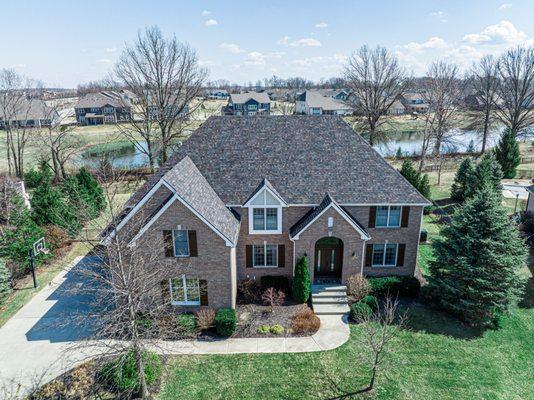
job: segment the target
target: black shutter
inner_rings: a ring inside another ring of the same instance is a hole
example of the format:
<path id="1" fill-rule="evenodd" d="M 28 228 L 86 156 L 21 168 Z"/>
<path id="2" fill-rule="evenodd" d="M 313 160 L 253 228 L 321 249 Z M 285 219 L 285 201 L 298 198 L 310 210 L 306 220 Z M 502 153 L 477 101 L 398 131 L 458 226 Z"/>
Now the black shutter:
<path id="1" fill-rule="evenodd" d="M 281 268 L 285 267 L 285 245 L 278 245 L 278 267 Z"/>
<path id="2" fill-rule="evenodd" d="M 400 267 L 404 265 L 405 248 L 405 244 L 398 244 L 397 262 L 396 266 Z"/>
<path id="3" fill-rule="evenodd" d="M 246 245 L 246 268 L 252 268 L 253 266 L 253 246 L 251 245 Z"/>
<path id="4" fill-rule="evenodd" d="M 402 209 L 401 223 L 401 227 L 408 227 L 409 221 L 410 207 L 408 206 L 403 206 Z"/>
<path id="5" fill-rule="evenodd" d="M 174 257 L 174 249 L 172 235 L 172 231 L 168 230 L 164 230 L 163 233 L 163 241 L 164 247 L 165 257 Z"/>
<path id="6" fill-rule="evenodd" d="M 376 206 L 372 206 L 370 207 L 369 216 L 369 221 L 368 226 L 369 228 L 373 228 L 375 227 L 376 215 L 377 208 Z"/>
<path id="7" fill-rule="evenodd" d="M 196 231 L 194 230 L 188 230 L 188 231 L 189 253 L 190 257 L 198 257 L 198 253 L 197 240 Z"/>
<path id="8" fill-rule="evenodd" d="M 368 244 L 366 245 L 365 260 L 365 266 L 370 267 L 372 266 L 373 244 Z"/>
<path id="9" fill-rule="evenodd" d="M 207 281 L 205 280 L 199 280 L 200 298 L 200 305 L 203 306 L 208 306 L 208 292 Z"/>
<path id="10" fill-rule="evenodd" d="M 164 305 L 166 305 L 170 304 L 171 300 L 170 295 L 170 281 L 167 279 L 161 281 L 160 286 L 161 284 L 162 301 Z"/>

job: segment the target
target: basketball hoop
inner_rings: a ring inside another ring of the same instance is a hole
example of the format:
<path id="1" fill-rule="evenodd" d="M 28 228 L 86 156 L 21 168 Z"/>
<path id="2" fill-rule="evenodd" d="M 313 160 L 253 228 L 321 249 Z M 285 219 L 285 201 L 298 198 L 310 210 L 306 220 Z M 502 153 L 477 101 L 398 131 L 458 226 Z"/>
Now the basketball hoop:
<path id="1" fill-rule="evenodd" d="M 43 237 L 39 239 L 33 244 L 33 252 L 34 256 L 35 256 L 41 253 L 44 254 L 49 254 L 49 250 L 46 247 L 46 245 L 44 237 Z"/>

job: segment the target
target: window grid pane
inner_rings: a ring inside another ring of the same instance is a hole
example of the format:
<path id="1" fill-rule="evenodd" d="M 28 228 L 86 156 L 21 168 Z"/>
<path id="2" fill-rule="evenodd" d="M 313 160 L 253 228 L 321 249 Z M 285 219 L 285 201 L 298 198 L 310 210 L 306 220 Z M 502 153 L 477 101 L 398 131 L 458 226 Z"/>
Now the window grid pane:
<path id="1" fill-rule="evenodd" d="M 378 227 L 383 227 L 387 226 L 388 220 L 388 207 L 386 206 L 380 206 L 378 207 L 377 208 L 376 217 L 376 221 L 375 226 Z"/>
<path id="2" fill-rule="evenodd" d="M 265 265 L 268 266 L 277 266 L 277 245 L 266 245 L 266 256 Z"/>
<path id="3" fill-rule="evenodd" d="M 279 211 L 275 208 L 266 208 L 266 230 L 277 230 L 278 220 L 277 215 L 277 211 Z"/>
<path id="4" fill-rule="evenodd" d="M 264 230 L 265 228 L 265 209 L 261 208 L 254 208 L 253 211 L 253 226 L 254 230 Z"/>
<path id="5" fill-rule="evenodd" d="M 386 247 L 385 261 L 385 265 L 391 266 L 396 264 L 396 260 L 397 246 L 396 244 L 387 244 Z"/>
<path id="6" fill-rule="evenodd" d="M 372 264 L 375 265 L 383 265 L 384 255 L 384 245 L 382 244 L 374 244 L 373 247 L 373 255 Z"/>
<path id="7" fill-rule="evenodd" d="M 253 246 L 253 265 L 256 266 L 263 266 L 265 265 L 265 261 L 264 246 Z"/>
<path id="8" fill-rule="evenodd" d="M 174 256 L 189 256 L 188 231 L 187 230 L 173 230 L 174 244 Z"/>
<path id="9" fill-rule="evenodd" d="M 196 302 L 200 301 L 199 279 L 186 279 L 186 287 L 187 301 L 190 302 Z"/>
<path id="10" fill-rule="evenodd" d="M 390 206 L 388 226 L 393 227 L 395 227 L 400 226 L 401 208 L 402 207 L 396 206 Z"/>
<path id="11" fill-rule="evenodd" d="M 183 285 L 183 281 L 182 278 L 174 278 L 172 279 L 171 280 L 171 300 L 175 302 L 182 302 L 186 301 L 185 298 L 185 293 Z"/>

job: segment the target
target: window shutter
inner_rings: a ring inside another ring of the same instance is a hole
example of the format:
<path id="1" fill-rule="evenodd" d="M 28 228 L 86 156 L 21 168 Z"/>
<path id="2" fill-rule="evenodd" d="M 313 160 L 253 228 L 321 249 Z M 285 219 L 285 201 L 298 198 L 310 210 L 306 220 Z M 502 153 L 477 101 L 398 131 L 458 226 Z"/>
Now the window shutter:
<path id="1" fill-rule="evenodd" d="M 198 253 L 197 240 L 196 231 L 194 230 L 188 230 L 188 234 L 189 250 L 190 257 L 198 257 Z"/>
<path id="2" fill-rule="evenodd" d="M 203 306 L 208 306 L 208 292 L 207 281 L 205 280 L 199 280 L 200 298 L 200 305 Z"/>
<path id="3" fill-rule="evenodd" d="M 165 255 L 165 257 L 173 257 L 174 255 L 174 249 L 172 235 L 172 231 L 168 230 L 164 230 L 163 233 L 163 240 Z"/>
<path id="4" fill-rule="evenodd" d="M 401 227 L 408 227 L 409 220 L 410 208 L 409 206 L 403 206 L 402 208 L 401 223 Z"/>
<path id="5" fill-rule="evenodd" d="M 396 266 L 403 266 L 404 264 L 405 248 L 405 244 L 398 244 L 397 262 Z"/>
<path id="6" fill-rule="evenodd" d="M 246 268 L 252 268 L 253 266 L 253 246 L 251 245 L 246 245 Z"/>
<path id="7" fill-rule="evenodd" d="M 369 228 L 373 228 L 375 227 L 376 215 L 377 208 L 376 206 L 372 206 L 370 207 L 369 216 L 369 221 L 368 226 Z"/>
<path id="8" fill-rule="evenodd" d="M 285 245 L 278 245 L 278 268 L 282 268 L 285 267 Z"/>
<path id="9" fill-rule="evenodd" d="M 166 280 L 162 280 L 160 284 L 161 286 L 162 300 L 163 304 L 167 305 L 171 303 L 170 292 L 170 280 L 168 279 L 164 279 Z"/>
<path id="10" fill-rule="evenodd" d="M 372 266 L 372 261 L 373 245 L 371 244 L 367 244 L 366 247 L 365 262 L 365 266 L 370 267 Z"/>

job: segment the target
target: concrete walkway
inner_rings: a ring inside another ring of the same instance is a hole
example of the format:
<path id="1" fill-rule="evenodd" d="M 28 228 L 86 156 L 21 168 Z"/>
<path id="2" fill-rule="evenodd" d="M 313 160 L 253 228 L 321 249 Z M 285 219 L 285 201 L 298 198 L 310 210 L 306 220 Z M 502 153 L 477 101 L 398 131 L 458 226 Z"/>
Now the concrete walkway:
<path id="1" fill-rule="evenodd" d="M 92 298 L 90 294 L 76 295 L 71 289 L 88 283 L 75 271 L 84 268 L 94 260 L 79 257 L 55 278 L 53 282 L 45 287 L 27 304 L 0 329 L 0 399 L 19 390 L 19 396 L 23 396 L 34 387 L 55 378 L 74 366 L 103 352 L 102 347 L 106 342 L 90 340 L 92 327 L 97 323 L 95 317 L 91 318 L 87 315 Z M 350 333 L 346 317 L 321 315 L 321 326 L 318 332 L 310 337 L 266 338 L 245 338 L 205 341 L 166 341 L 158 343 L 157 351 L 168 354 L 222 354 L 255 353 L 310 352 L 334 349 L 347 341 Z M 82 319 L 84 324 L 68 324 L 70 319 L 78 321 Z M 91 347 L 79 346 L 86 343 L 92 343 Z"/>

